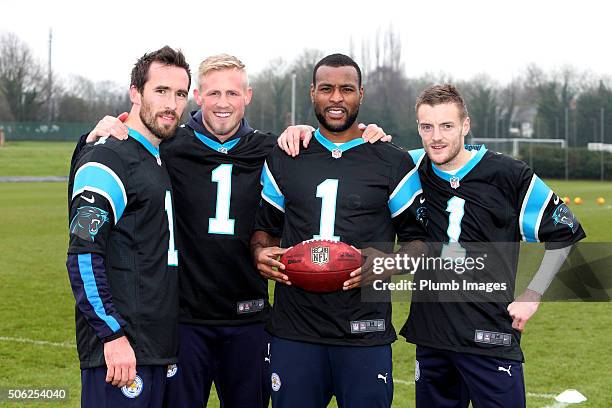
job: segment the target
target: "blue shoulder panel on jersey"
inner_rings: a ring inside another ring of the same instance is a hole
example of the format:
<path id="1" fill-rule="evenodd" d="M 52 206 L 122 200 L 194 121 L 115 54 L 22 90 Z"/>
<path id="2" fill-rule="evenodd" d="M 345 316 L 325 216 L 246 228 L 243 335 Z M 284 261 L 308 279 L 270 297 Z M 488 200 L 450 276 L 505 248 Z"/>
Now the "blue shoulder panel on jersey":
<path id="1" fill-rule="evenodd" d="M 418 194 L 422 193 L 422 189 L 418 172 L 418 168 L 414 167 L 411 171 L 407 173 L 397 186 L 390 196 L 388 201 L 388 205 L 391 212 L 391 218 L 395 217 L 403 212 L 407 208 L 411 206 Z"/>
<path id="2" fill-rule="evenodd" d="M 315 132 L 315 137 L 318 142 L 331 152 L 338 149 L 344 152 L 352 148 L 360 145 L 366 142 L 360 137 L 344 143 L 337 145 L 332 142 L 326 138 L 321 134 L 319 128 Z"/>
<path id="3" fill-rule="evenodd" d="M 152 155 L 156 158 L 160 156 L 159 149 L 154 146 L 148 139 L 134 129 L 128 127 L 128 135 L 136 140 Z"/>
<path id="4" fill-rule="evenodd" d="M 485 145 L 471 145 L 466 145 L 466 149 L 470 151 L 474 150 L 479 150 L 474 157 L 473 157 L 454 175 L 443 171 L 437 168 L 432 161 L 432 167 L 436 175 L 445 180 L 450 181 L 454 176 L 460 180 L 468 174 L 481 160 L 487 150 Z"/>
<path id="5" fill-rule="evenodd" d="M 527 242 L 539 242 L 538 231 L 543 214 L 553 193 L 551 189 L 537 176 L 534 174 L 524 199 L 519 218 L 520 229 L 523 240 Z"/>
<path id="6" fill-rule="evenodd" d="M 115 225 L 121 217 L 127 204 L 127 195 L 123 183 L 113 170 L 103 164 L 96 162 L 88 162 L 79 168 L 75 175 L 73 189 L 71 197 L 72 199 L 76 196 L 84 191 L 90 191 L 104 196 L 109 202 L 113 211 Z"/>
<path id="7" fill-rule="evenodd" d="M 422 148 L 420 149 L 416 149 L 408 151 L 412 159 L 414 164 L 417 165 L 417 164 L 425 154 L 425 150 Z"/>
<path id="8" fill-rule="evenodd" d="M 284 196 L 280 190 L 275 180 L 268 167 L 267 162 L 265 162 L 262 170 L 261 179 L 261 185 L 263 186 L 261 194 L 263 199 L 271 205 L 284 213 Z"/>
<path id="9" fill-rule="evenodd" d="M 78 265 L 80 273 L 87 299 L 98 317 L 102 320 L 116 333 L 120 328 L 120 325 L 114 317 L 107 315 L 100 297 L 98 291 L 94 275 L 92 263 L 91 254 L 78 254 Z"/>
<path id="10" fill-rule="evenodd" d="M 218 152 L 227 154 L 230 150 L 238 144 L 240 140 L 240 138 L 233 139 L 226 142 L 222 144 L 194 130 L 194 133 L 199 140 L 205 145 L 211 149 Z"/>

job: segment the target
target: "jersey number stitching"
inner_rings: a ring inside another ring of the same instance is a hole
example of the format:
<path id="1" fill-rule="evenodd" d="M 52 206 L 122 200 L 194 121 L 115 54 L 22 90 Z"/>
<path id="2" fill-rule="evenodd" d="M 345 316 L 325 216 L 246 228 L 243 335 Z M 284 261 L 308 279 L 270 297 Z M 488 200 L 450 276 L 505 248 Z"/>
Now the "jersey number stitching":
<path id="1" fill-rule="evenodd" d="M 338 187 L 338 179 L 327 179 L 317 186 L 316 197 L 322 198 L 320 225 L 319 234 L 312 237 L 315 239 L 324 239 L 336 241 L 340 241 L 340 237 L 334 235 L 335 226 L 336 206 Z"/>
<path id="2" fill-rule="evenodd" d="M 170 237 L 169 236 L 168 259 L 168 266 L 178 266 L 178 252 L 175 248 L 174 231 L 173 210 L 172 203 L 172 199 L 170 191 L 166 191 L 165 198 L 165 210 L 167 214 L 168 220 L 168 225 Z"/>
<path id="3" fill-rule="evenodd" d="M 454 196 L 448 200 L 446 211 L 449 212 L 449 221 L 447 230 L 447 234 L 449 239 L 448 244 L 443 245 L 441 254 L 441 258 L 452 258 L 450 259 L 463 258 L 466 256 L 466 250 L 458 243 L 461 232 L 461 222 L 465 212 L 464 208 L 465 204 L 465 200 L 456 196 Z"/>
<path id="4" fill-rule="evenodd" d="M 233 164 L 221 164 L 211 172 L 211 181 L 217 183 L 217 191 L 216 212 L 214 218 L 209 218 L 209 223 L 208 232 L 212 234 L 234 235 L 235 220 L 229 218 L 231 195 L 232 180 L 231 180 Z"/>

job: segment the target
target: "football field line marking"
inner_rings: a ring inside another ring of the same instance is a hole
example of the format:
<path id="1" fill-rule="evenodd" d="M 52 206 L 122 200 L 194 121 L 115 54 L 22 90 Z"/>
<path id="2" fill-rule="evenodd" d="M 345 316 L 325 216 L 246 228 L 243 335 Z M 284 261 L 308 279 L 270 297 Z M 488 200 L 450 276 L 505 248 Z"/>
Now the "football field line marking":
<path id="1" fill-rule="evenodd" d="M 65 348 L 69 348 L 73 349 L 76 348 L 76 344 L 66 343 L 61 343 L 30 339 L 26 338 L 22 338 L 8 337 L 0 336 L 0 341 L 20 343 L 31 344 L 45 346 L 51 346 Z"/>
<path id="2" fill-rule="evenodd" d="M 11 176 L 9 177 L 0 177 L 0 182 L 7 183 L 35 182 L 66 182 L 68 177 L 60 176 Z"/>
<path id="3" fill-rule="evenodd" d="M 538 398 L 549 399 L 553 399 L 557 396 L 555 394 L 543 393 L 535 393 L 527 392 L 527 396 Z"/>

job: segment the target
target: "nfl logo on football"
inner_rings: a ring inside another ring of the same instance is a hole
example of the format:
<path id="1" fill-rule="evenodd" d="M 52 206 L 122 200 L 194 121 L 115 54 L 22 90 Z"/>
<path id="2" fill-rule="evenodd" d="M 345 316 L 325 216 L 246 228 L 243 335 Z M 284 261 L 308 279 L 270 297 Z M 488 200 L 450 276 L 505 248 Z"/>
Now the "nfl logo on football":
<path id="1" fill-rule="evenodd" d="M 323 246 L 319 246 L 317 247 L 313 247 L 311 250 L 311 260 L 313 264 L 318 265 L 323 265 L 329 262 L 329 247 Z"/>

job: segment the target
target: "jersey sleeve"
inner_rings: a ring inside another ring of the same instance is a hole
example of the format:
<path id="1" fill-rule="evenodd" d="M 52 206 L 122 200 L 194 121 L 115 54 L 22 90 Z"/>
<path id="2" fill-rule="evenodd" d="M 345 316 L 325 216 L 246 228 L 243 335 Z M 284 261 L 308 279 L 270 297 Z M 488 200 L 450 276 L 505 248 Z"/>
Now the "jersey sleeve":
<path id="1" fill-rule="evenodd" d="M 522 240 L 528 242 L 546 242 L 546 249 L 557 249 L 571 245 L 586 237 L 585 233 L 578 220 L 561 198 L 550 189 L 527 165 L 523 165 L 517 183 L 519 187 L 518 203 L 519 215 L 519 228 Z"/>
<path id="2" fill-rule="evenodd" d="M 68 207 L 70 207 L 71 197 L 74 179 L 74 173 L 77 167 L 78 161 L 86 145 L 87 134 L 82 134 L 76 144 L 76 145 L 71 158 L 70 168 L 68 182 Z"/>
<path id="3" fill-rule="evenodd" d="M 127 204 L 127 195 L 125 185 L 125 171 L 122 161 L 115 152 L 103 147 L 93 147 L 91 152 L 82 158 L 76 166 L 70 199 L 70 236 L 69 253 L 82 253 L 89 252 L 105 254 L 106 239 L 111 227 L 119 221 Z"/>
<path id="4" fill-rule="evenodd" d="M 399 163 L 394 167 L 389 188 L 390 193 L 388 201 L 388 205 L 399 242 L 406 242 L 414 240 L 426 240 L 427 208 L 418 173 L 418 166 L 415 165 L 410 155 L 405 154 Z"/>
<path id="5" fill-rule="evenodd" d="M 107 278 L 105 263 L 106 245 L 113 225 L 119 221 L 127 204 L 127 197 L 124 184 L 122 164 L 116 153 L 100 148 L 87 155 L 88 159 L 79 161 L 74 176 L 73 186 L 70 195 L 69 242 L 67 268 L 70 281 L 77 307 L 101 340 L 108 341 L 123 335 L 121 327 L 125 325 L 125 321 L 119 314 L 114 306 Z"/>
<path id="6" fill-rule="evenodd" d="M 285 205 L 285 198 L 279 187 L 275 176 L 276 172 L 274 166 L 275 162 L 271 153 L 264 163 L 260 180 L 262 187 L 260 205 L 257 212 L 254 230 L 264 231 L 275 237 L 281 237 L 284 220 Z"/>

